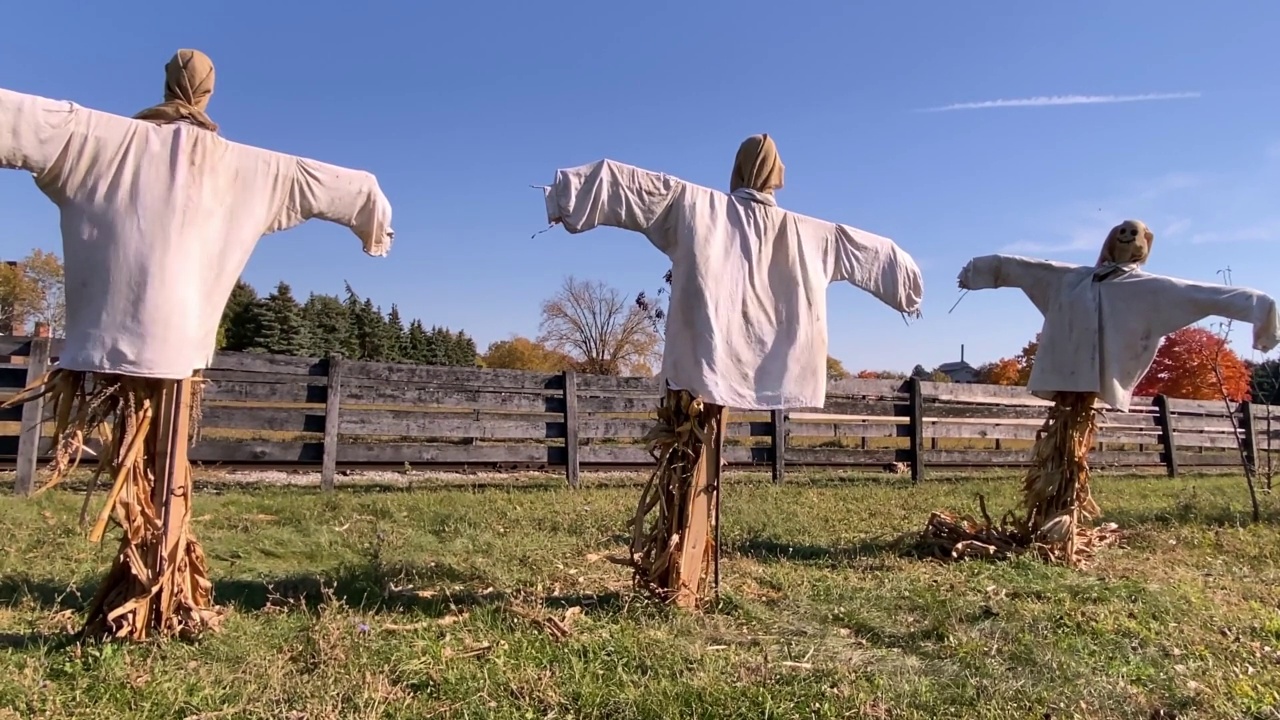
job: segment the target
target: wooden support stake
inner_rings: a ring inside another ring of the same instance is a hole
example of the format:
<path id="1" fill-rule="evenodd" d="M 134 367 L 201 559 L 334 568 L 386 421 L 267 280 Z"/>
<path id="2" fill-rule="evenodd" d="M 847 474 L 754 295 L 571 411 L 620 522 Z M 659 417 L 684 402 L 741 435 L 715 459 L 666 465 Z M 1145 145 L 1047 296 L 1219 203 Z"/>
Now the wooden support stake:
<path id="1" fill-rule="evenodd" d="M 923 412 L 923 396 L 921 380 L 915 377 L 911 377 L 908 382 L 908 386 L 910 410 L 910 428 L 909 451 L 911 466 L 912 483 L 919 483 L 924 479 L 925 471 L 923 456 L 923 429 L 924 425 Z"/>
<path id="2" fill-rule="evenodd" d="M 1176 448 L 1172 418 L 1167 396 L 1160 394 L 1155 397 L 1154 402 L 1159 414 L 1160 440 L 1164 450 L 1164 459 L 1167 476 L 1171 478 L 1176 477 L 1178 472 L 1176 456 Z"/>
<path id="3" fill-rule="evenodd" d="M 164 475 L 157 477 L 153 489 L 152 503 L 159 510 L 164 542 L 155 548 L 150 567 L 161 578 L 170 570 L 170 566 L 182 560 L 183 544 L 191 509 L 191 477 L 188 457 L 192 384 L 191 379 L 177 381 L 166 381 L 159 406 L 158 431 L 157 456 L 155 466 Z M 173 595 L 177 583 L 168 582 L 162 584 L 162 591 L 152 598 L 152 617 L 166 618 L 174 605 Z"/>
<path id="4" fill-rule="evenodd" d="M 42 434 L 44 415 L 44 398 L 38 398 L 24 404 L 22 409 L 20 431 L 16 462 L 14 493 L 20 496 L 29 496 L 34 492 Z M 39 337 L 31 340 L 25 385 L 29 386 L 39 380 L 49 369 L 51 342 L 49 338 Z"/>
<path id="5" fill-rule="evenodd" d="M 722 459 L 721 446 L 727 412 L 725 408 L 707 405 L 705 411 L 713 419 L 706 427 L 713 432 L 709 442 L 702 446 L 685 501 L 683 535 L 681 539 L 679 557 L 674 559 L 678 565 L 674 604 L 684 609 L 696 609 L 701 603 L 706 582 L 708 565 L 716 565 L 718 549 L 714 540 L 716 529 L 708 526 L 717 519 Z"/>
<path id="6" fill-rule="evenodd" d="M 577 394 L 576 375 L 573 370 L 565 370 L 563 374 L 563 388 L 566 458 L 566 478 L 570 487 L 576 489 L 580 487 L 579 449 L 578 432 Z"/>
<path id="7" fill-rule="evenodd" d="M 323 491 L 329 492 L 335 489 L 336 463 L 339 446 L 341 391 L 341 378 L 343 359 L 340 355 L 332 355 L 327 360 L 328 380 L 326 398 L 321 485 Z"/>
<path id="8" fill-rule="evenodd" d="M 772 479 L 775 484 L 780 484 L 784 482 L 785 474 L 786 428 L 786 411 L 781 409 L 771 410 L 772 432 L 772 448 L 773 452 L 772 467 Z"/>

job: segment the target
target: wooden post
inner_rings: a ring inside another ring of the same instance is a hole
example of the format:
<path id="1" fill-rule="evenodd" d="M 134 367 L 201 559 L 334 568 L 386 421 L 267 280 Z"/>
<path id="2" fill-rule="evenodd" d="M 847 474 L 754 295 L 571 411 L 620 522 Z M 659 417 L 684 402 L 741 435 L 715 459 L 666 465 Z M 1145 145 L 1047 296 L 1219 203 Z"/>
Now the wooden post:
<path id="1" fill-rule="evenodd" d="M 923 397 L 921 379 L 912 376 L 908 382 L 910 413 L 910 428 L 909 451 L 911 465 L 912 483 L 920 483 L 925 475 L 925 470 L 923 458 L 923 429 L 924 425 L 923 412 Z"/>
<path id="2" fill-rule="evenodd" d="M 572 370 L 564 370 L 563 375 L 563 387 L 566 459 L 566 477 L 570 487 L 576 489 L 580 487 L 580 478 L 578 454 L 579 449 L 578 432 L 577 396 L 576 373 Z"/>
<path id="3" fill-rule="evenodd" d="M 19 441 L 17 450 L 14 492 L 20 496 L 29 496 L 34 492 L 42 434 L 44 414 L 44 398 L 39 398 L 25 403 L 22 409 Z M 48 337 L 38 337 L 31 340 L 26 379 L 26 385 L 29 386 L 39 380 L 49 369 L 51 341 Z"/>
<path id="4" fill-rule="evenodd" d="M 1161 443 L 1164 447 L 1166 472 L 1168 477 L 1172 478 L 1177 476 L 1176 446 L 1174 436 L 1174 429 L 1167 396 L 1160 394 L 1155 397 L 1155 404 L 1159 414 L 1160 434 Z"/>
<path id="5" fill-rule="evenodd" d="M 772 467 L 772 479 L 775 484 L 784 483 L 785 467 L 786 435 L 786 411 L 781 409 L 771 410 L 772 432 L 772 448 L 773 452 Z"/>
<path id="6" fill-rule="evenodd" d="M 157 454 L 155 468 L 164 474 L 153 484 L 152 503 L 159 510 L 164 542 L 152 548 L 154 553 L 150 565 L 156 577 L 163 577 L 168 571 L 168 560 L 177 562 L 184 558 L 180 550 L 184 539 L 190 514 L 192 485 L 188 457 L 192 383 L 190 379 L 178 381 L 166 381 L 159 406 Z M 169 582 L 162 585 L 162 591 L 151 598 L 155 608 L 151 617 L 163 618 L 167 616 L 166 610 L 174 607 L 173 595 L 177 584 Z"/>
<path id="7" fill-rule="evenodd" d="M 1252 411 L 1252 404 L 1249 400 L 1240 403 L 1239 410 L 1243 413 L 1242 426 L 1244 433 L 1244 455 L 1247 466 L 1245 469 L 1247 473 L 1254 473 L 1257 468 L 1257 448 L 1254 417 Z"/>
<path id="8" fill-rule="evenodd" d="M 339 355 L 331 355 L 327 361 L 327 383 L 323 449 L 321 486 L 323 491 L 329 492 L 335 489 L 336 464 L 339 442 L 341 391 L 341 377 L 343 358 Z"/>

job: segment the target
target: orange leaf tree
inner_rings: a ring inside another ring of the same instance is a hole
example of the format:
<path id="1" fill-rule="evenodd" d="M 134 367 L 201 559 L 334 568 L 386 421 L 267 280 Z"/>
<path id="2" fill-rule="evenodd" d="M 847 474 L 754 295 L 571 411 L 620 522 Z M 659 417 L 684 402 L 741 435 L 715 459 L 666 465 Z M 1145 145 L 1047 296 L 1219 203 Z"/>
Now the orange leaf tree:
<path id="1" fill-rule="evenodd" d="M 983 383 L 1014 386 L 1025 386 L 1029 380 L 1038 346 L 1038 333 L 1036 338 L 1028 342 L 1018 354 L 1009 358 L 1004 358 L 979 368 L 979 381 Z"/>
<path id="2" fill-rule="evenodd" d="M 1250 374 L 1243 361 L 1227 345 L 1226 340 L 1203 327 L 1191 326 L 1167 335 L 1163 340 L 1150 367 L 1135 389 L 1135 395 L 1164 395 L 1175 398 L 1199 400 L 1220 400 L 1224 392 L 1228 399 L 1238 402 L 1249 398 Z M 1215 361 L 1220 371 L 1222 379 L 1221 385 L 1214 371 Z"/>

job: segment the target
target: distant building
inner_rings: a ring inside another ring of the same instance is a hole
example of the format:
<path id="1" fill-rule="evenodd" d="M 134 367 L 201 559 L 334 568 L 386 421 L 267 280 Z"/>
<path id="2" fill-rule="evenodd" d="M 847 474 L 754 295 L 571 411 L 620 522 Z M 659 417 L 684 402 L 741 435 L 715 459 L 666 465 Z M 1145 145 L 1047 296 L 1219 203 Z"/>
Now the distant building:
<path id="1" fill-rule="evenodd" d="M 978 370 L 965 361 L 964 356 L 964 346 L 962 343 L 959 361 L 944 363 L 937 367 L 937 371 L 941 372 L 949 377 L 955 383 L 979 383 Z"/>

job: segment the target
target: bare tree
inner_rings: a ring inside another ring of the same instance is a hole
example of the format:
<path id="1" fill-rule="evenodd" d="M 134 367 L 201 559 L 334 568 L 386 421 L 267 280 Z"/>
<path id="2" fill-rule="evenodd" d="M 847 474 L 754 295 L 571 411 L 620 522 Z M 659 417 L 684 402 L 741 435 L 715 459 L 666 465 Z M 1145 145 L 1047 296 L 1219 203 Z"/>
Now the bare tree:
<path id="1" fill-rule="evenodd" d="M 581 371 L 594 374 L 619 375 L 625 372 L 642 372 L 651 367 L 660 352 L 661 340 L 649 316 L 642 307 L 618 290 L 602 283 L 579 280 L 570 275 L 555 296 L 543 302 L 539 341 L 550 348 L 574 357 Z"/>
<path id="2" fill-rule="evenodd" d="M 1243 409 L 1251 413 L 1252 409 L 1243 402 L 1233 409 L 1232 402 L 1221 367 L 1222 354 L 1228 347 L 1233 324 L 1232 320 L 1228 319 L 1219 325 L 1218 334 L 1222 341 L 1213 351 L 1209 358 L 1228 419 L 1231 425 L 1239 454 L 1251 503 L 1252 520 L 1256 523 L 1261 521 L 1261 511 L 1256 489 L 1255 478 L 1257 474 L 1257 468 L 1247 443 L 1248 439 L 1243 434 L 1236 418 L 1237 413 Z M 1231 269 L 1228 267 L 1217 272 L 1223 277 L 1224 285 L 1231 285 Z"/>

